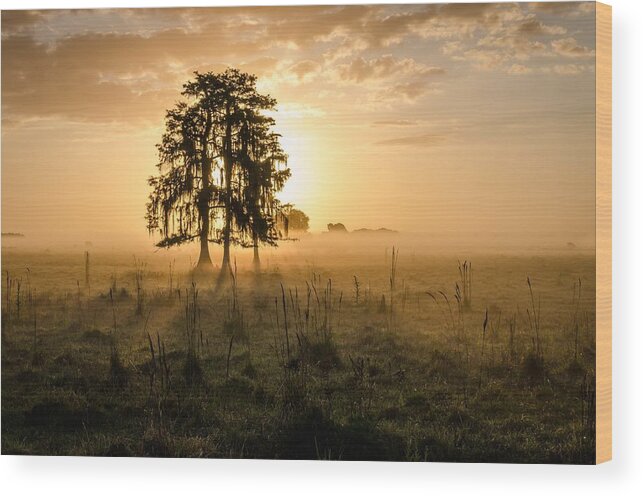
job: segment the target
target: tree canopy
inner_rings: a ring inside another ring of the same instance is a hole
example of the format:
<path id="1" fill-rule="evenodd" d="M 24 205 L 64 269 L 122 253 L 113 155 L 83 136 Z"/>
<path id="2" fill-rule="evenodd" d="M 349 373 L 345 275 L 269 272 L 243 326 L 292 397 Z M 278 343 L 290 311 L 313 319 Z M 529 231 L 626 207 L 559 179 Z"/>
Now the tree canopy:
<path id="1" fill-rule="evenodd" d="M 287 214 L 288 220 L 288 227 L 290 231 L 297 232 L 308 232 L 309 228 L 309 217 L 304 212 L 300 210 L 295 208 L 290 208 Z"/>

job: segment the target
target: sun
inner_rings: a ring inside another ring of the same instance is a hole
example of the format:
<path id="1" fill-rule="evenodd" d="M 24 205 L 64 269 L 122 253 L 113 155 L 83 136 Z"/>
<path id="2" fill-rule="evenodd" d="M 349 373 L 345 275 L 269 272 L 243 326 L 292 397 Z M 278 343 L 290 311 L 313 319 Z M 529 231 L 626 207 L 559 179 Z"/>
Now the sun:
<path id="1" fill-rule="evenodd" d="M 311 152 L 311 143 L 315 140 L 313 136 L 301 129 L 295 129 L 283 125 L 279 127 L 279 122 L 276 127 L 279 134 L 281 134 L 280 142 L 284 150 L 288 156 L 288 166 L 291 170 L 291 174 L 279 196 L 282 202 L 287 203 L 291 203 L 298 206 L 304 206 L 314 194 L 315 184 L 315 168 L 313 159 Z"/>

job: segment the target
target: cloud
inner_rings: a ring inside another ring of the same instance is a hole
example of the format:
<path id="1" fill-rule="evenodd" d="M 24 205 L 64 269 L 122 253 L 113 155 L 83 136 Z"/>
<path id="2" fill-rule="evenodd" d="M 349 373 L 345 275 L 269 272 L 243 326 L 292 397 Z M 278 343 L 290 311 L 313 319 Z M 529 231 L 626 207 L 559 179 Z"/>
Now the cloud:
<path id="1" fill-rule="evenodd" d="M 530 40 L 524 37 L 512 34 L 493 37 L 488 37 L 480 39 L 478 43 L 478 47 L 483 47 L 486 49 L 498 49 L 497 53 L 502 55 L 506 59 L 526 60 L 535 54 L 543 53 L 546 49 L 546 45 L 540 41 L 534 40 Z"/>
<path id="2" fill-rule="evenodd" d="M 3 37 L 23 33 L 33 28 L 37 23 L 41 22 L 44 17 L 43 13 L 38 11 L 22 10 L 3 10 L 1 14 L 2 24 L 2 29 Z"/>
<path id="3" fill-rule="evenodd" d="M 556 64 L 551 66 L 533 67 L 533 68 L 518 64 L 514 64 L 507 69 L 507 73 L 511 75 L 524 75 L 537 73 L 542 74 L 553 74 L 563 76 L 573 76 L 588 72 L 593 70 L 593 66 L 589 65 L 575 64 Z"/>
<path id="4" fill-rule="evenodd" d="M 364 40 L 357 38 L 349 38 L 341 41 L 340 43 L 326 51 L 323 55 L 325 60 L 330 63 L 349 57 L 356 53 L 364 51 L 368 48 L 368 44 Z"/>
<path id="5" fill-rule="evenodd" d="M 280 61 L 277 57 L 269 56 L 264 56 L 238 65 L 243 71 L 250 72 L 258 76 L 271 75 L 279 67 Z"/>
<path id="6" fill-rule="evenodd" d="M 535 2 L 526 4 L 531 11 L 552 15 L 563 16 L 575 16 L 592 13 L 594 12 L 595 6 L 595 2 Z"/>
<path id="7" fill-rule="evenodd" d="M 506 54 L 501 51 L 485 49 L 473 49 L 465 51 L 464 55 L 466 59 L 472 62 L 476 68 L 480 69 L 489 70 L 501 66 L 508 58 Z"/>
<path id="8" fill-rule="evenodd" d="M 396 84 L 391 87 L 378 91 L 377 99 L 380 101 L 399 101 L 401 100 L 407 103 L 414 103 L 422 97 L 428 94 L 434 93 L 439 93 L 440 91 L 436 86 L 430 85 L 425 81 L 420 80 L 418 81 L 414 81 Z"/>
<path id="9" fill-rule="evenodd" d="M 175 9 L 135 9 L 33 12 L 28 15 L 3 12 L 2 102 L 3 112 L 26 118 L 33 116 L 57 116 L 75 120 L 162 120 L 163 109 L 178 99 L 181 85 L 195 70 L 218 70 L 233 65 L 261 74 L 270 74 L 277 69 L 277 62 L 286 58 L 278 52 L 280 46 L 303 46 L 319 37 L 330 36 L 338 29 L 344 29 L 374 9 L 359 6 L 347 8 L 340 7 Z M 312 66 L 307 62 L 294 67 L 298 78 L 305 78 Z"/>
<path id="10" fill-rule="evenodd" d="M 353 60 L 350 64 L 343 64 L 338 67 L 338 73 L 340 78 L 345 81 L 362 82 L 366 80 L 379 79 L 383 79 L 392 76 L 397 78 L 407 76 L 420 76 L 444 74 L 445 70 L 438 67 L 431 67 L 417 62 L 410 58 L 397 59 L 390 54 L 367 60 L 361 57 Z"/>
<path id="11" fill-rule="evenodd" d="M 20 14 L 15 14 L 22 11 L 10 11 L 7 16 L 3 15 L 3 35 L 24 34 L 30 35 L 38 42 L 53 47 L 59 42 L 67 38 L 89 34 L 118 35 L 134 35 L 148 37 L 163 31 L 180 28 L 185 32 L 200 30 L 199 9 L 165 9 L 161 8 L 139 9 L 105 9 L 91 9 L 24 11 Z"/>
<path id="12" fill-rule="evenodd" d="M 278 117 L 287 117 L 292 119 L 315 118 L 325 117 L 326 113 L 323 109 L 309 105 L 291 102 L 289 103 L 279 104 L 275 115 Z"/>
<path id="13" fill-rule="evenodd" d="M 531 74 L 534 70 L 530 68 L 520 64 L 513 64 L 512 66 L 508 68 L 507 73 L 513 75 L 520 75 Z"/>
<path id="14" fill-rule="evenodd" d="M 479 29 L 492 26 L 498 22 L 501 11 L 515 8 L 507 4 L 473 3 L 464 4 L 407 5 L 404 10 L 394 8 L 392 12 L 385 9 L 366 17 L 361 27 L 356 34 L 366 41 L 370 47 L 379 48 L 399 43 L 411 36 L 419 36 L 423 38 L 447 38 L 466 33 L 470 34 Z"/>
<path id="15" fill-rule="evenodd" d="M 422 134 L 424 135 L 410 136 L 383 140 L 373 143 L 378 146 L 391 146 L 414 147 L 432 147 L 444 142 L 446 136 L 435 134 Z"/>
<path id="16" fill-rule="evenodd" d="M 292 65 L 289 69 L 289 71 L 295 74 L 300 81 L 302 81 L 316 72 L 322 67 L 318 62 L 311 60 L 303 60 Z"/>
<path id="17" fill-rule="evenodd" d="M 318 74 L 327 91 L 336 91 L 337 83 L 368 84 L 375 100 L 391 100 L 385 93 L 396 93 L 408 103 L 438 89 L 426 81 L 448 71 L 456 76 L 469 66 L 506 73 L 514 66 L 530 67 L 528 58 L 550 54 L 579 58 L 592 56 L 594 51 L 582 46 L 573 38 L 557 39 L 568 27 L 563 18 L 556 17 L 557 26 L 550 24 L 554 14 L 522 4 L 483 4 L 381 5 L 222 8 L 56 10 L 48 11 L 7 11 L 2 13 L 2 111 L 12 119 L 57 116 L 75 120 L 161 120 L 164 109 L 178 98 L 181 86 L 194 70 L 219 70 L 232 65 L 268 78 L 271 91 L 300 85 Z M 441 49 L 434 39 L 443 40 L 442 51 L 452 65 L 436 67 L 420 62 L 415 52 L 412 58 L 382 53 L 383 48 L 399 43 L 401 52 L 411 46 L 428 51 Z M 573 11 L 580 16 L 587 7 L 569 4 L 561 12 Z M 552 67 L 561 61 L 551 58 Z"/>
<path id="18" fill-rule="evenodd" d="M 568 32 L 568 27 L 552 23 L 552 19 L 563 20 L 560 14 L 549 14 L 543 19 L 539 18 L 532 7 L 524 4 L 505 4 L 506 7 L 491 11 L 486 14 L 486 29 L 480 30 L 477 37 L 463 36 L 459 39 L 446 42 L 442 47 L 442 53 L 450 57 L 452 61 L 470 62 L 474 68 L 487 71 L 498 70 L 511 74 L 523 74 L 536 71 L 526 63 L 531 59 L 553 56 L 589 56 L 594 52 L 580 46 L 573 37 L 551 41 L 551 37 L 563 35 Z M 573 3 L 555 11 L 565 12 L 572 11 L 579 13 L 578 4 Z"/>
<path id="19" fill-rule="evenodd" d="M 546 39 L 552 36 L 567 33 L 566 28 L 560 26 L 548 25 L 532 16 L 524 16 L 517 20 L 503 25 L 486 36 L 481 37 L 478 41 L 478 47 L 498 49 L 506 60 L 517 60 L 524 61 L 535 55 L 542 55 L 547 51 Z"/>
<path id="20" fill-rule="evenodd" d="M 441 48 L 441 52 L 445 55 L 449 56 L 454 55 L 463 50 L 464 46 L 461 41 L 449 41 L 444 43 Z"/>
<path id="21" fill-rule="evenodd" d="M 519 24 L 515 30 L 515 33 L 522 35 L 531 36 L 554 35 L 558 35 L 565 34 L 567 30 L 563 27 L 559 26 L 547 26 L 540 21 L 534 18 L 531 18 Z"/>
<path id="22" fill-rule="evenodd" d="M 164 105 L 178 94 L 176 85 L 171 92 L 166 83 L 159 85 L 159 77 L 151 64 L 119 64 L 116 59 L 128 52 L 114 53 L 106 52 L 92 42 L 85 44 L 75 39 L 71 40 L 63 48 L 52 53 L 48 52 L 46 46 L 36 44 L 32 39 L 21 36 L 3 40 L 2 77 L 2 95 L 3 111 L 20 118 L 58 116 L 64 116 L 72 119 L 98 121 L 155 119 L 162 116 Z"/>
<path id="23" fill-rule="evenodd" d="M 575 38 L 571 37 L 552 41 L 551 45 L 554 51 L 558 54 L 567 57 L 592 57 L 595 55 L 595 51 L 587 47 L 580 45 Z"/>
<path id="24" fill-rule="evenodd" d="M 20 34 L 3 38 L 2 77 L 3 111 L 22 115 L 26 117 L 57 115 L 77 120 L 162 119 L 164 106 L 171 105 L 178 97 L 182 83 L 197 69 L 220 70 L 229 65 L 228 61 L 236 59 L 256 60 L 261 51 L 261 45 L 251 40 L 229 39 L 227 34 L 214 30 L 187 34 L 181 29 L 172 29 L 159 32 L 149 37 L 137 35 L 93 34 L 89 33 L 58 40 L 54 46 L 37 42 L 34 37 Z"/>
<path id="25" fill-rule="evenodd" d="M 591 68 L 585 65 L 575 64 L 555 64 L 551 69 L 552 72 L 559 75 L 577 75 L 591 70 Z"/>
<path id="26" fill-rule="evenodd" d="M 439 12 L 440 18 L 462 20 L 474 20 L 478 21 L 486 19 L 487 15 L 494 10 L 494 4 L 484 3 L 448 3 L 441 6 Z"/>
<path id="27" fill-rule="evenodd" d="M 259 30 L 266 41 L 283 46 L 297 48 L 303 48 L 314 42 L 323 41 L 327 42 L 338 37 L 344 36 L 357 29 L 370 17 L 383 8 L 377 6 L 354 5 L 350 6 L 313 6 L 275 7 L 246 9 L 242 8 L 237 10 L 248 12 L 249 16 L 256 16 L 259 20 L 259 26 L 266 26 Z M 211 9 L 215 11 L 221 9 Z"/>
<path id="28" fill-rule="evenodd" d="M 414 120 L 400 119 L 395 119 L 393 120 L 385 120 L 377 121 L 373 122 L 373 126 L 380 127 L 400 127 L 415 126 L 418 122 Z"/>

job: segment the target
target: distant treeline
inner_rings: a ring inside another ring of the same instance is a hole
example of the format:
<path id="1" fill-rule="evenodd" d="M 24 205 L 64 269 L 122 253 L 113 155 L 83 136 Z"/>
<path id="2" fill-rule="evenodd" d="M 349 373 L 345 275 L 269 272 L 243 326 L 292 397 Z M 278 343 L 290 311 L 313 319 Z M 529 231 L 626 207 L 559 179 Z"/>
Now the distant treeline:
<path id="1" fill-rule="evenodd" d="M 353 231 L 352 232 L 356 234 L 395 234 L 399 232 L 397 231 L 382 227 L 383 228 L 375 229 L 369 229 L 365 228 L 357 229 Z"/>
<path id="2" fill-rule="evenodd" d="M 393 230 L 382 227 L 378 229 L 372 229 L 362 228 L 352 231 L 352 233 L 357 234 L 395 234 L 398 232 Z M 330 222 L 327 226 L 328 232 L 333 233 L 343 233 L 348 234 L 349 232 L 343 223 L 338 223 L 334 224 Z"/>

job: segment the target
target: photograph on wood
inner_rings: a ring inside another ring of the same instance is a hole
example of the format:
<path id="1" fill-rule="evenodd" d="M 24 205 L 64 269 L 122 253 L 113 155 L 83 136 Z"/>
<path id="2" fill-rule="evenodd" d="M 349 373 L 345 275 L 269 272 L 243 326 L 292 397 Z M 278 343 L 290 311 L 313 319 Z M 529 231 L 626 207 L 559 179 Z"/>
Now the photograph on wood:
<path id="1" fill-rule="evenodd" d="M 1 454 L 27 455 L 592 464 L 611 458 L 611 244 L 611 9 L 595 2 L 513 3 L 58 10 L 2 11 L 2 333 Z"/>

